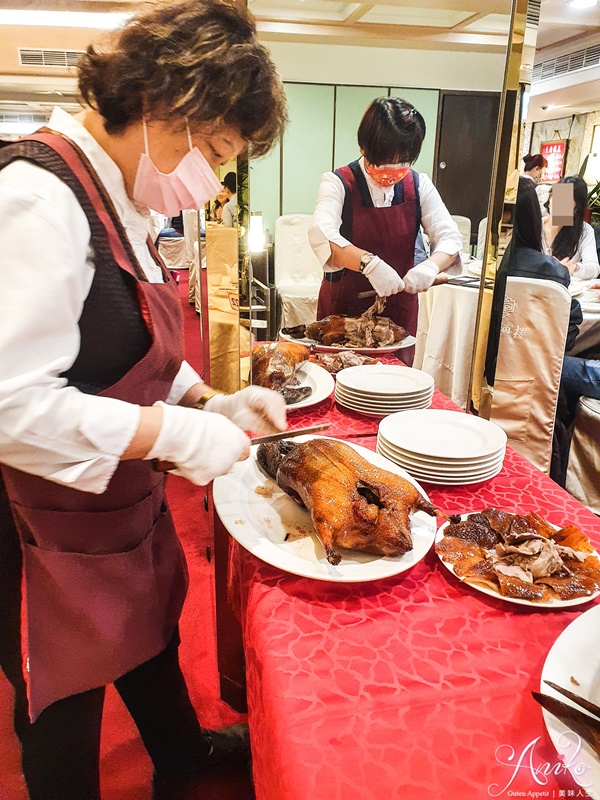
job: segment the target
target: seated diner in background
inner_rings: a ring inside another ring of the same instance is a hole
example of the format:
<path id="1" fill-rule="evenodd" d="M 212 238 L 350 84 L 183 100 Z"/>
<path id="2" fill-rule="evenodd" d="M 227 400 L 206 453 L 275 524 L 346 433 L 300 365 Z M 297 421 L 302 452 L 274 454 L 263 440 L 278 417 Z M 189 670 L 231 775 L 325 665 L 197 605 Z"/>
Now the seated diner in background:
<path id="1" fill-rule="evenodd" d="M 566 266 L 572 277 L 581 280 L 595 279 L 600 273 L 600 267 L 593 228 L 583 219 L 587 204 L 588 187 L 584 180 L 576 174 L 562 178 L 559 183 L 573 184 L 573 225 L 553 226 L 552 201 L 552 189 L 546 205 L 548 214 L 543 221 L 543 240 L 544 252 L 553 256 Z"/>
<path id="2" fill-rule="evenodd" d="M 333 314 L 359 315 L 372 305 L 376 295 L 387 298 L 385 314 L 412 335 L 416 333 L 418 305 L 416 294 L 432 286 L 438 274 L 455 264 L 462 248 L 462 236 L 430 178 L 411 169 L 420 152 L 425 133 L 425 123 L 422 116 L 410 103 L 395 97 L 375 99 L 367 109 L 358 127 L 358 144 L 362 155 L 358 160 L 322 176 L 309 235 L 310 242 L 325 271 L 319 294 L 317 319 Z M 431 255 L 415 266 L 415 244 L 420 224 L 431 242 Z"/>

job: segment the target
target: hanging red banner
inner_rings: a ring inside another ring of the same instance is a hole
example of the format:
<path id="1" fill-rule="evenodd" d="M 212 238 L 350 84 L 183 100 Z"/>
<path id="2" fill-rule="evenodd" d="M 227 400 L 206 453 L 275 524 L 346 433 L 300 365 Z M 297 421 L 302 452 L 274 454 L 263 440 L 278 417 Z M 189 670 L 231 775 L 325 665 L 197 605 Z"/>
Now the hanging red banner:
<path id="1" fill-rule="evenodd" d="M 542 143 L 540 151 L 542 156 L 547 160 L 548 166 L 543 170 L 541 181 L 548 183 L 557 182 L 563 176 L 563 172 L 567 146 L 567 140 L 556 140 Z"/>

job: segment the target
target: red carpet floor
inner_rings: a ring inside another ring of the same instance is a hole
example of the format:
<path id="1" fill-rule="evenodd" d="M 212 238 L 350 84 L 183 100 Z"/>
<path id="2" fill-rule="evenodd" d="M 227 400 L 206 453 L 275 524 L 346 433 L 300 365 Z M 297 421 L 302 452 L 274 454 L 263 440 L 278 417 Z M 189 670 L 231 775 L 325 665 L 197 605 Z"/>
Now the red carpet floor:
<path id="1" fill-rule="evenodd" d="M 186 553 L 190 575 L 190 586 L 180 625 L 182 643 L 180 649 L 182 666 L 201 724 L 206 727 L 217 728 L 245 720 L 219 699 L 215 641 L 213 568 L 207 557 L 207 548 L 212 545 L 203 504 L 205 491 L 177 477 L 170 477 L 168 495 L 176 526 Z M 151 764 L 131 719 L 114 689 L 109 687 L 104 710 L 101 764 L 102 800 L 150 800 Z M 0 672 L 0 800 L 28 800 L 20 768 L 19 744 L 12 729 L 12 688 Z M 251 800 L 254 796 L 249 778 L 244 772 L 211 779 L 198 795 L 188 800 Z M 185 320 L 186 358 L 201 373 L 199 326 L 198 318 L 187 300 L 187 273 L 183 270 L 179 286 Z"/>

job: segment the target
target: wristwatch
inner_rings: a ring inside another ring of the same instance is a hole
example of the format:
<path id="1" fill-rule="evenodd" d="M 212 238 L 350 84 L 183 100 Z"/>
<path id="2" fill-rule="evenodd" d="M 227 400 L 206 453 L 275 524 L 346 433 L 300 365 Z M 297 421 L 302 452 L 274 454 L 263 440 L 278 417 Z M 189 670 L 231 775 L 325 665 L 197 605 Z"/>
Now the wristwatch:
<path id="1" fill-rule="evenodd" d="M 198 401 L 194 404 L 194 408 L 202 410 L 208 401 L 213 397 L 220 394 L 224 394 L 223 392 L 210 388 L 202 394 Z"/>
<path id="2" fill-rule="evenodd" d="M 360 259 L 359 266 L 359 271 L 362 273 L 364 270 L 371 262 L 376 256 L 372 253 L 367 252 L 362 255 Z"/>

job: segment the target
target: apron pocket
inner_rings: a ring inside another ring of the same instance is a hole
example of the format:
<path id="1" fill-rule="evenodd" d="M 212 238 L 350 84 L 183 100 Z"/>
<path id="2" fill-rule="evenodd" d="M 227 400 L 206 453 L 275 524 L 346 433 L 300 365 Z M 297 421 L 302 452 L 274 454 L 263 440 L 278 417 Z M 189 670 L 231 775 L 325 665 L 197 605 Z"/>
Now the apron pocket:
<path id="1" fill-rule="evenodd" d="M 133 549 L 139 545 L 159 518 L 164 505 L 162 485 L 134 505 L 119 509 L 106 511 L 83 511 L 55 510 L 27 507 L 16 502 L 12 504 L 18 526 L 24 541 L 45 550 L 95 555 L 108 555 Z"/>
<path id="2" fill-rule="evenodd" d="M 54 549 L 47 549 L 27 541 L 23 542 L 27 616 L 27 643 L 30 671 L 30 709 L 33 718 L 45 707 L 58 699 L 109 683 L 162 651 L 168 642 L 178 621 L 187 586 L 185 561 L 168 509 L 159 510 L 157 519 L 152 519 L 152 496 L 130 508 L 112 512 L 74 512 L 64 515 L 59 512 L 17 508 L 18 527 L 25 526 L 34 541 L 51 541 Z M 86 553 L 61 550 L 61 546 L 72 541 L 77 527 L 83 539 L 88 536 L 91 549 L 97 550 L 102 538 L 102 525 L 120 525 L 120 536 L 107 527 L 107 538 L 114 552 Z M 42 532 L 39 526 L 49 523 L 55 526 Z M 60 527 L 63 515 L 68 518 L 64 528 Z"/>

